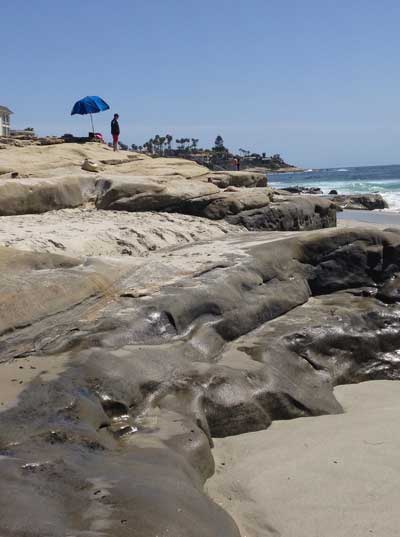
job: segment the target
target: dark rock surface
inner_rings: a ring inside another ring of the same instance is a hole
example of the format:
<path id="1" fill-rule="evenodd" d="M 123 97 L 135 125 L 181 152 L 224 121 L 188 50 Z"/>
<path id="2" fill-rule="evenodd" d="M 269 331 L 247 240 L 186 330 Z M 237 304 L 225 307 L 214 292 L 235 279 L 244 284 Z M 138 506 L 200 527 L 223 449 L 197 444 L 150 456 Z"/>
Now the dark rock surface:
<path id="1" fill-rule="evenodd" d="M 295 194 L 311 194 L 322 195 L 322 192 L 321 188 L 317 187 L 292 186 L 291 186 L 287 187 L 286 187 L 279 189 L 281 190 L 288 193 Z"/>
<path id="2" fill-rule="evenodd" d="M 232 224 L 239 224 L 244 226 L 249 230 L 275 230 L 279 231 L 302 230 L 311 230 L 336 226 L 336 209 L 335 205 L 328 201 L 321 198 L 297 196 L 288 198 L 280 197 L 280 201 L 268 205 L 258 209 L 243 211 L 237 215 L 233 216 L 229 216 L 225 219 Z"/>
<path id="3" fill-rule="evenodd" d="M 35 359 L 64 357 L 68 366 L 55 378 L 44 383 L 40 375 L 25 388 L 16 404 L 0 413 L 0 535 L 34 537 L 38 536 L 97 535 L 148 537 L 152 535 L 172 535 L 176 537 L 239 537 L 234 521 L 203 494 L 203 482 L 213 473 L 212 437 L 242 433 L 268 427 L 272 420 L 342 412 L 333 394 L 334 384 L 378 378 L 400 379 L 397 351 L 400 347 L 400 308 L 386 288 L 400 271 L 400 234 L 358 228 L 301 233 L 250 233 L 161 253 L 116 272 L 115 266 L 108 268 L 114 285 L 85 299 L 52 309 L 53 315 L 46 317 L 36 315 L 37 294 L 32 293 L 32 312 L 25 299 L 25 320 L 17 329 L 3 333 L 0 342 L 2 362 L 28 355 Z M 54 265 L 54 281 L 64 281 L 66 270 L 72 270 L 78 280 L 90 269 L 84 264 L 60 258 L 20 253 L 19 265 L 40 271 Z M 0 274 L 3 289 L 8 283 L 12 269 L 7 265 Z M 57 292 L 44 297 L 49 308 L 60 302 Z M 18 310 L 19 295 L 13 295 Z"/>
<path id="4" fill-rule="evenodd" d="M 366 210 L 383 209 L 388 208 L 388 204 L 380 194 L 355 194 L 351 195 L 339 195 L 330 197 L 331 200 L 343 209 L 363 210 L 368 209 Z"/>

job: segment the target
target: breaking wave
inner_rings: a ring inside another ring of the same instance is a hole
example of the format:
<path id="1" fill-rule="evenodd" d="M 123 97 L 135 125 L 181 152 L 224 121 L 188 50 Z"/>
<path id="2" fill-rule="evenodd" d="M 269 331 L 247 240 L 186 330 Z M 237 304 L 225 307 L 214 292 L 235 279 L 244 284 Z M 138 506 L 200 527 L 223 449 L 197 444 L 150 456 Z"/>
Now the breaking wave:
<path id="1" fill-rule="evenodd" d="M 270 185 L 276 188 L 284 188 L 290 186 L 318 187 L 322 190 L 323 194 L 329 194 L 330 190 L 335 190 L 340 194 L 376 193 L 380 193 L 389 204 L 389 211 L 400 212 L 400 165 L 395 165 L 391 166 L 381 166 L 323 169 L 310 169 L 303 172 L 279 174 L 268 174 Z"/>

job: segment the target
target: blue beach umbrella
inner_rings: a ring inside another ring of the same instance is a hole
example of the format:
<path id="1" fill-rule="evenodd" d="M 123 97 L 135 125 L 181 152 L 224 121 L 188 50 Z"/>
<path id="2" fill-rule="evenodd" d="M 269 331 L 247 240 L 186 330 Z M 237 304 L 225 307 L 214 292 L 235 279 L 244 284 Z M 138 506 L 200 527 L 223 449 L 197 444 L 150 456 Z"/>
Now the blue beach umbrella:
<path id="1" fill-rule="evenodd" d="M 80 100 L 75 103 L 71 112 L 71 115 L 79 114 L 84 115 L 90 114 L 93 134 L 94 132 L 94 128 L 92 114 L 100 112 L 106 110 L 110 108 L 108 104 L 102 99 L 98 96 L 87 96 Z"/>

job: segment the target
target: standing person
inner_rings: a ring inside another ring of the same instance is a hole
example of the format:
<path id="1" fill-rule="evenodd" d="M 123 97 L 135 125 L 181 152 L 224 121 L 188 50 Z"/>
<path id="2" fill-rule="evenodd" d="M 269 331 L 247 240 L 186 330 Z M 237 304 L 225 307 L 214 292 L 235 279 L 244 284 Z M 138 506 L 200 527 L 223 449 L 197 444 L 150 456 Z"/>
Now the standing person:
<path id="1" fill-rule="evenodd" d="M 118 151 L 118 141 L 120 133 L 120 129 L 118 119 L 119 119 L 119 115 L 118 114 L 114 114 L 114 118 L 111 122 L 111 132 L 113 140 L 113 145 L 114 151 Z"/>
<path id="2" fill-rule="evenodd" d="M 240 157 L 237 157 L 236 160 L 236 167 L 237 171 L 240 171 L 240 165 L 241 161 Z"/>

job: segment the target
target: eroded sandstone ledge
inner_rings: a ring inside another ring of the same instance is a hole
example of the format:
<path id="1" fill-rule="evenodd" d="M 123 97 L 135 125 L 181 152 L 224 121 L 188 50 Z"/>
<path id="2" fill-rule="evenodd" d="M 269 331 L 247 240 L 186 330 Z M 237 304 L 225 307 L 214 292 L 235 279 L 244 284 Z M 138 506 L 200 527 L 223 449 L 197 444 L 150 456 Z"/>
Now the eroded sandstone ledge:
<path id="1" fill-rule="evenodd" d="M 17 360 L 29 355 L 40 369 L 40 360 L 63 360 L 65 367 L 54 380 L 43 381 L 41 373 L 22 391 L 17 402 L 0 413 L 0 533 L 5 536 L 29 536 L 102 535 L 147 537 L 152 534 L 194 537 L 240 535 L 233 520 L 205 496 L 201 486 L 213 470 L 212 437 L 264 429 L 275 419 L 342 412 L 332 392 L 335 384 L 378 378 L 399 379 L 397 351 L 400 347 L 400 309 L 396 302 L 400 267 L 400 234 L 358 228 L 304 233 L 246 233 L 153 255 L 150 260 L 83 261 L 46 254 L 15 252 L 11 247 L 0 250 L 2 269 L 0 277 L 5 300 L 1 312 L 1 360 Z"/>
<path id="2" fill-rule="evenodd" d="M 124 152 L 116 155 L 108 148 L 96 143 L 82 145 L 68 144 L 49 146 L 9 147 L 2 151 L 2 166 L 0 170 L 0 216 L 39 214 L 59 209 L 88 207 L 114 211 L 149 212 L 155 211 L 182 214 L 214 220 L 229 220 L 234 225 L 240 224 L 250 230 L 260 229 L 275 230 L 309 230 L 335 226 L 337 205 L 328 200 L 310 196 L 306 200 L 299 196 L 284 197 L 267 187 L 267 175 L 249 171 L 235 172 L 213 172 L 191 161 L 171 158 L 151 158 L 147 155 Z"/>

